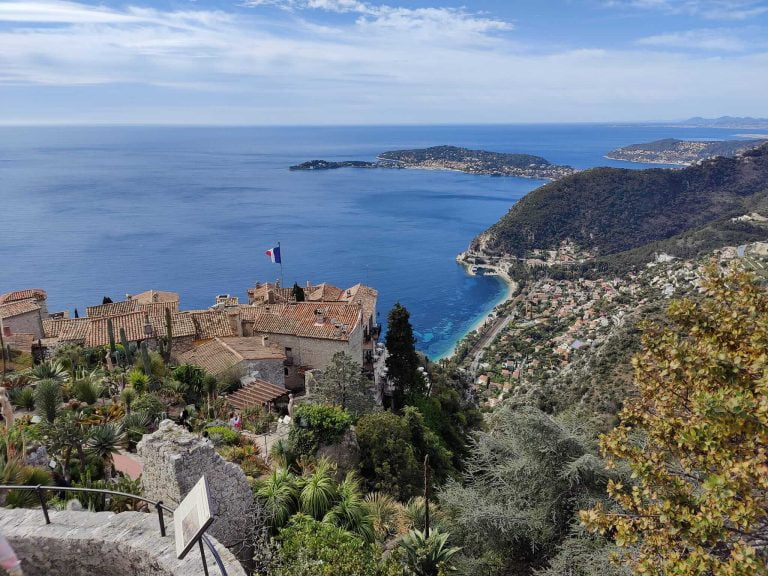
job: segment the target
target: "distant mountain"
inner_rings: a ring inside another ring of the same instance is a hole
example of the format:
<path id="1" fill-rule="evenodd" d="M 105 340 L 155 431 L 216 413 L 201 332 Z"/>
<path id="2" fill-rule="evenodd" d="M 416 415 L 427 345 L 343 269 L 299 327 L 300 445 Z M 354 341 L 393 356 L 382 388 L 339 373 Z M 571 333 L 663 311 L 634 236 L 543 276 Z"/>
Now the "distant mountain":
<path id="1" fill-rule="evenodd" d="M 471 243 L 470 249 L 490 255 L 526 256 L 534 249 L 553 249 L 566 239 L 594 253 L 598 259 L 607 259 L 614 264 L 636 260 L 637 251 L 666 248 L 697 253 L 712 249 L 712 239 L 747 240 L 768 237 L 768 231 L 758 218 L 768 215 L 768 144 L 735 158 L 719 157 L 685 169 L 657 169 L 641 170 L 598 168 L 584 171 L 543 186 L 526 195 L 497 223 Z M 758 220 L 733 219 L 757 212 Z"/>
<path id="2" fill-rule="evenodd" d="M 636 144 L 623 147 L 610 151 L 605 157 L 612 159 L 644 163 L 677 164 L 688 165 L 697 161 L 717 156 L 733 156 L 766 143 L 768 138 L 761 140 L 693 141 L 689 141 L 669 138 L 646 143 Z"/>
<path id="3" fill-rule="evenodd" d="M 768 129 L 768 118 L 739 117 L 725 116 L 717 118 L 712 118 L 694 117 L 675 124 L 679 125 L 695 127 L 709 127 L 739 129 Z"/>
<path id="4" fill-rule="evenodd" d="M 326 170 L 346 167 L 369 168 L 412 168 L 454 170 L 474 174 L 498 176 L 508 176 L 554 180 L 576 172 L 572 167 L 552 164 L 543 157 L 526 154 L 513 154 L 469 149 L 452 146 L 437 146 L 421 149 L 388 151 L 379 155 L 376 162 L 348 161 L 334 162 L 322 160 L 314 160 L 290 167 L 290 170 Z"/>

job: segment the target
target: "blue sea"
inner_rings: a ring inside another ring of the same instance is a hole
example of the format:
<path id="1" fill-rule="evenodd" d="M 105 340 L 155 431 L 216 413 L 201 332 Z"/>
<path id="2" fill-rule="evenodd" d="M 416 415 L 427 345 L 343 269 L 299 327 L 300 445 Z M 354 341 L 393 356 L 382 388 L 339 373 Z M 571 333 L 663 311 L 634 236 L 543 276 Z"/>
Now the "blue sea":
<path id="1" fill-rule="evenodd" d="M 469 277 L 454 260 L 473 237 L 497 221 L 518 199 L 543 183 L 533 180 L 479 176 L 447 171 L 346 169 L 317 172 L 289 172 L 288 166 L 312 159 L 371 160 L 381 151 L 446 144 L 506 152 L 530 153 L 579 168 L 605 165 L 644 168 L 602 157 L 614 147 L 668 137 L 721 139 L 735 137 L 736 130 L 604 125 L 568 125 L 336 127 L 0 127 L 0 292 L 32 287 L 48 290 L 50 311 L 98 305 L 106 294 L 116 300 L 127 294 L 152 289 L 179 291 L 184 309 L 209 307 L 217 294 L 228 293 L 245 298 L 247 288 L 257 281 L 276 281 L 282 272 L 264 253 L 281 242 L 284 283 L 328 282 L 344 287 L 362 282 L 379 289 L 380 322 L 385 323 L 387 311 L 397 300 L 409 309 L 419 348 L 434 359 L 444 356 L 469 329 L 502 299 L 506 289 L 496 277 Z"/>

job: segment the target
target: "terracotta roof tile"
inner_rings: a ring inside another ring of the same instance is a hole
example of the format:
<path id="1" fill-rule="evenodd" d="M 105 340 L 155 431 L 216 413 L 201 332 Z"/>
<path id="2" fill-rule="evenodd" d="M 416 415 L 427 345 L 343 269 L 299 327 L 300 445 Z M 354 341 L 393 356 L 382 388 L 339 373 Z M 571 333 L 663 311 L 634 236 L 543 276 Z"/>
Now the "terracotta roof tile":
<path id="1" fill-rule="evenodd" d="M 58 338 L 61 342 L 76 341 L 85 341 L 89 332 L 90 319 L 86 318 L 73 318 L 69 319 L 47 319 L 43 320 L 43 327 L 45 338 Z"/>
<path id="2" fill-rule="evenodd" d="M 37 301 L 33 298 L 16 301 L 11 301 L 8 303 L 0 305 L 0 318 L 9 318 L 22 315 L 27 313 L 41 310 L 41 308 Z"/>
<path id="3" fill-rule="evenodd" d="M 242 320 L 252 322 L 252 329 L 254 333 L 268 333 L 294 335 L 302 337 L 347 341 L 351 332 L 357 327 L 360 319 L 360 308 L 356 304 L 338 303 L 331 303 L 304 302 L 290 304 L 251 306 L 240 306 Z"/>
<path id="4" fill-rule="evenodd" d="M 136 301 L 142 304 L 161 303 L 176 303 L 177 305 L 174 309 L 178 309 L 178 306 L 180 300 L 178 292 L 166 291 L 150 290 L 129 296 L 128 300 Z"/>
<path id="5" fill-rule="evenodd" d="M 193 336 L 196 334 L 196 328 L 191 316 L 187 313 L 183 312 L 174 312 L 172 315 L 172 334 L 173 338 Z M 156 335 L 165 336 L 166 332 L 166 320 L 164 310 L 162 315 L 150 316 L 149 319 Z"/>
<path id="6" fill-rule="evenodd" d="M 188 312 L 194 323 L 196 330 L 196 339 L 200 340 L 218 337 L 236 336 L 235 330 L 230 322 L 228 313 L 222 310 L 206 310 L 204 311 L 192 311 Z"/>
<path id="7" fill-rule="evenodd" d="M 43 300 L 47 299 L 47 293 L 41 289 L 28 289 L 24 290 L 14 291 L 0 295 L 0 304 L 3 304 L 17 301 L 30 299 Z"/>
<path id="8" fill-rule="evenodd" d="M 196 365 L 204 369 L 211 374 L 220 374 L 246 360 L 274 360 L 281 363 L 286 359 L 285 354 L 278 349 L 262 346 L 260 338 L 216 338 L 202 344 L 191 350 L 180 355 L 179 360 L 185 363 Z"/>
<path id="9" fill-rule="evenodd" d="M 332 302 L 339 301 L 344 291 L 337 287 L 326 283 L 322 283 L 305 296 L 308 301 L 313 301 Z"/>
<path id="10" fill-rule="evenodd" d="M 178 311 L 178 301 L 156 302 L 150 302 L 146 303 L 133 299 L 131 300 L 121 301 L 89 307 L 87 309 L 87 317 L 96 318 L 119 315 L 140 311 L 150 316 L 164 316 L 166 308 L 170 308 L 174 312 Z"/>
<path id="11" fill-rule="evenodd" d="M 116 342 L 120 342 L 120 328 L 124 329 L 126 334 L 126 339 L 130 342 L 134 342 L 143 340 L 147 338 L 144 331 L 145 319 L 143 312 L 132 312 L 132 313 L 106 318 L 90 318 L 88 335 L 86 341 L 86 346 L 103 346 L 109 344 L 108 327 L 108 319 L 112 320 L 114 336 Z"/>

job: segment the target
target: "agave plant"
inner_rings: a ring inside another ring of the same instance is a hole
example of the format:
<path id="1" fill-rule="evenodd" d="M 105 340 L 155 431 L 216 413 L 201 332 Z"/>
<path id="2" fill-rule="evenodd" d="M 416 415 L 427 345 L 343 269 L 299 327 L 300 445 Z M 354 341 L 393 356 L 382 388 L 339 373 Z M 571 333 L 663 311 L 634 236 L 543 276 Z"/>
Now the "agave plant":
<path id="1" fill-rule="evenodd" d="M 421 530 L 412 530 L 400 541 L 400 547 L 409 573 L 415 576 L 437 576 L 441 573 L 456 571 L 450 562 L 453 557 L 461 548 L 447 546 L 448 534 L 435 530 L 431 531 L 428 537 Z"/>
<path id="2" fill-rule="evenodd" d="M 94 370 L 90 372 L 81 371 L 78 375 L 72 386 L 74 395 L 78 400 L 87 404 L 93 404 L 103 395 L 105 390 L 103 374 L 98 370 Z"/>
<path id="3" fill-rule="evenodd" d="M 46 380 L 52 380 L 60 384 L 67 380 L 69 375 L 63 364 L 59 362 L 45 361 L 31 369 L 30 374 L 33 380 L 39 381 Z"/>
<path id="4" fill-rule="evenodd" d="M 297 508 L 298 494 L 296 478 L 285 468 L 277 468 L 265 480 L 261 482 L 256 491 L 256 496 L 265 508 L 271 529 L 275 533 L 286 524 Z"/>
<path id="5" fill-rule="evenodd" d="M 362 498 L 359 483 L 353 472 L 349 472 L 343 481 L 338 485 L 336 502 L 323 518 L 323 522 L 330 523 L 340 528 L 359 535 L 369 542 L 373 542 L 375 538 L 372 519 L 368 508 Z"/>
<path id="6" fill-rule="evenodd" d="M 35 398 L 34 389 L 31 387 L 12 389 L 9 396 L 12 403 L 18 407 L 30 411 L 34 409 L 35 405 Z"/>
<path id="7" fill-rule="evenodd" d="M 128 438 L 129 444 L 134 445 L 139 442 L 144 434 L 148 432 L 151 421 L 149 414 L 145 412 L 134 412 L 132 413 L 126 414 L 122 421 L 122 426 Z"/>
<path id="8" fill-rule="evenodd" d="M 106 479 L 110 479 L 113 465 L 113 455 L 126 446 L 127 440 L 127 436 L 122 426 L 113 423 L 95 426 L 91 429 L 89 437 L 86 442 L 86 450 L 90 453 L 95 455 L 103 461 L 105 474 Z"/>

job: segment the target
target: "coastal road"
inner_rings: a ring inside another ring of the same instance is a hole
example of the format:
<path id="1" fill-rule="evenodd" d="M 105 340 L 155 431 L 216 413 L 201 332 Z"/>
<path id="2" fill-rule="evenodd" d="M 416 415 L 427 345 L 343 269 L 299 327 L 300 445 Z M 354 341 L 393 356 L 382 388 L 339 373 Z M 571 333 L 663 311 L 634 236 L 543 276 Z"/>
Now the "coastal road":
<path id="1" fill-rule="evenodd" d="M 509 324 L 515 318 L 516 314 L 514 311 L 506 316 L 501 318 L 497 318 L 492 325 L 483 335 L 475 345 L 470 353 L 472 357 L 472 361 L 469 368 L 474 380 L 477 376 L 480 362 L 485 350 L 495 339 Z"/>

